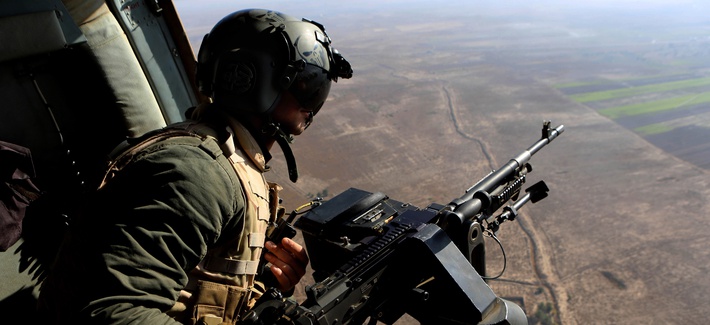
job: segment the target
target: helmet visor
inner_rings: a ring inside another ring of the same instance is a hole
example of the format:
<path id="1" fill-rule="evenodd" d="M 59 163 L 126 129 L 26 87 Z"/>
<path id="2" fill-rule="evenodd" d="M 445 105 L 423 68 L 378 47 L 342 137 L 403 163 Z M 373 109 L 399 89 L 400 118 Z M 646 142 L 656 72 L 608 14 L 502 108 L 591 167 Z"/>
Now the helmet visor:
<path id="1" fill-rule="evenodd" d="M 331 84 L 331 81 L 326 70 L 320 67 L 306 63 L 304 70 L 299 72 L 294 82 L 290 87 L 289 90 L 303 108 L 312 112 L 312 116 L 316 114 L 324 104 L 328 96 Z"/>

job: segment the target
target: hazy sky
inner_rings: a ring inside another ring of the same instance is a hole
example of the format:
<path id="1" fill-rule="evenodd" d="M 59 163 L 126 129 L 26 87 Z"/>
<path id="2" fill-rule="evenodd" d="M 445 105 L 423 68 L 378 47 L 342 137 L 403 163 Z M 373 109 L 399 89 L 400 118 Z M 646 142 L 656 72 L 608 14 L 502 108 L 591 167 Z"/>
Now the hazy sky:
<path id="1" fill-rule="evenodd" d="M 202 38 L 219 19 L 234 11 L 247 8 L 260 8 L 277 10 L 293 16 L 309 18 L 324 24 L 335 35 L 341 35 L 357 27 L 363 17 L 383 17 L 378 23 L 383 24 L 406 21 L 415 24 L 418 20 L 435 19 L 445 20 L 447 16 L 469 17 L 472 24 L 487 19 L 505 19 L 510 21 L 524 23 L 532 22 L 552 23 L 581 28 L 607 27 L 611 24 L 624 24 L 625 28 L 637 28 L 642 31 L 650 27 L 675 28 L 681 25 L 687 28 L 696 28 L 698 35 L 710 36 L 710 0 L 594 0 L 581 3 L 565 0 L 475 0 L 439 1 L 435 2 L 420 0 L 363 0 L 359 1 L 291 0 L 260 1 L 210 0 L 197 1 L 191 0 L 174 0 L 194 48 L 198 48 Z"/>

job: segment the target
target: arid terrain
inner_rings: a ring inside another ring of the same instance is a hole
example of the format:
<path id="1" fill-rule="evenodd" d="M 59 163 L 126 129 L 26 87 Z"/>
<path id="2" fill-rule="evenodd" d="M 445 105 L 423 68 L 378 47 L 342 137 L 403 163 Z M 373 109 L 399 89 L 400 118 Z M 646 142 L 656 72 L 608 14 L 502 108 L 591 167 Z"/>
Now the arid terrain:
<path id="1" fill-rule="evenodd" d="M 352 62 L 356 75 L 333 86 L 330 99 L 311 128 L 293 144 L 302 177 L 296 185 L 288 182 L 280 156 L 273 161 L 275 179 L 285 186 L 285 205 L 291 210 L 316 195 L 331 197 L 350 187 L 383 192 L 393 198 L 420 206 L 434 202 L 446 204 L 491 170 L 503 164 L 538 139 L 543 119 L 566 125 L 565 133 L 531 159 L 534 169 L 528 184 L 543 178 L 551 188 L 550 197 L 534 205 L 526 205 L 517 221 L 504 224 L 499 234 L 508 256 L 507 270 L 502 278 L 489 284 L 499 296 L 519 299 L 532 324 L 707 324 L 709 312 L 710 226 L 706 214 L 710 204 L 709 149 L 710 104 L 702 98 L 709 89 L 704 80 L 710 73 L 710 43 L 706 4 L 695 1 L 666 2 L 598 1 L 584 6 L 561 1 L 491 3 L 482 1 L 440 3 L 391 1 L 365 2 L 355 5 L 312 2 L 278 3 L 272 8 L 318 20 L 327 27 L 337 48 Z M 489 273 L 496 273 L 502 266 L 502 257 L 494 241 L 487 245 Z M 196 33 L 190 37 L 197 44 L 205 28 L 193 20 Z"/>
<path id="2" fill-rule="evenodd" d="M 557 324 L 706 324 L 710 318 L 710 221 L 706 215 L 710 205 L 708 131 L 709 104 L 700 102 L 690 113 L 667 109 L 665 117 L 651 114 L 616 117 L 605 113 L 604 109 L 687 94 L 702 95 L 708 86 L 660 91 L 591 102 L 575 99 L 570 85 L 578 84 L 576 93 L 636 87 L 630 79 L 665 85 L 673 75 L 685 80 L 710 76 L 708 19 L 686 15 L 709 9 L 690 1 L 640 3 L 633 10 L 608 2 L 579 9 L 560 1 L 556 6 L 518 2 L 496 5 L 481 1 L 440 3 L 388 1 L 367 1 L 360 4 L 275 4 L 272 8 L 318 20 L 328 28 L 335 45 L 354 66 L 355 76 L 334 85 L 328 102 L 311 128 L 293 144 L 302 178 L 295 184 L 289 182 L 281 156 L 275 156 L 271 178 L 285 186 L 284 203 L 289 211 L 317 195 L 329 198 L 351 187 L 382 192 L 395 199 L 423 207 L 432 202 L 447 204 L 480 178 L 532 144 L 538 138 L 543 119 L 566 125 L 564 134 L 532 158 L 533 171 L 528 184 L 543 178 L 551 189 L 548 199 L 525 206 L 518 220 L 504 224 L 499 234 L 507 254 L 507 269 L 502 278 L 489 284 L 502 297 L 520 298 L 532 324 L 546 314 Z M 488 247 L 488 269 L 494 274 L 502 267 L 501 254 L 493 241 Z M 184 19 L 193 42 L 201 38 L 205 26 Z M 650 134 L 637 127 L 662 122 L 679 126 Z M 549 314 L 539 309 L 545 303 L 553 307 Z"/>

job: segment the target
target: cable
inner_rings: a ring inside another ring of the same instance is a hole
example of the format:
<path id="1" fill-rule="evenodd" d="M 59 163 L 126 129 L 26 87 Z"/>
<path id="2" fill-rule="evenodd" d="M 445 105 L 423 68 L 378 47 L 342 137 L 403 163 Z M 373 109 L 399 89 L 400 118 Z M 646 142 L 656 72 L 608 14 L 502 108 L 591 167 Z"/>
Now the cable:
<path id="1" fill-rule="evenodd" d="M 487 229 L 486 233 L 489 237 L 493 238 L 498 244 L 501 249 L 501 250 L 503 257 L 503 267 L 499 274 L 493 277 L 483 276 L 482 277 L 483 279 L 490 280 L 497 279 L 501 277 L 505 271 L 507 266 L 507 259 L 505 251 L 503 246 L 501 242 L 493 232 Z"/>

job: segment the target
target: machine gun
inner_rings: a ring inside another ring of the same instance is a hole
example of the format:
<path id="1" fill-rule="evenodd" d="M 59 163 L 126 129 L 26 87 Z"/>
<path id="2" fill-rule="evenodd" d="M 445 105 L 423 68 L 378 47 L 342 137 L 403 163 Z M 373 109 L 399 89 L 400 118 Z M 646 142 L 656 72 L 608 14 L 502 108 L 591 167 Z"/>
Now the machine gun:
<path id="1" fill-rule="evenodd" d="M 527 174 L 533 170 L 528 162 L 532 156 L 564 131 L 564 125 L 553 128 L 545 120 L 541 138 L 526 150 L 470 187 L 464 195 L 444 205 L 434 203 L 423 209 L 390 198 L 384 194 L 351 188 L 325 202 L 314 201 L 308 211 L 300 213 L 296 209 L 283 224 L 289 225 L 299 213 L 303 215 L 293 225 L 302 231 L 313 270 L 316 283 L 306 288 L 306 299 L 301 305 L 290 299 L 283 299 L 277 289 L 270 289 L 243 318 L 244 324 L 361 324 L 369 319 L 369 324 L 383 323 L 392 324 L 406 313 L 425 324 L 527 324 L 527 318 L 519 306 L 496 295 L 486 283 L 484 231 L 494 236 L 502 222 L 515 219 L 520 208 L 528 202 L 536 202 L 547 197 L 548 187 L 541 181 L 526 189 L 523 196 L 519 197 Z"/>

